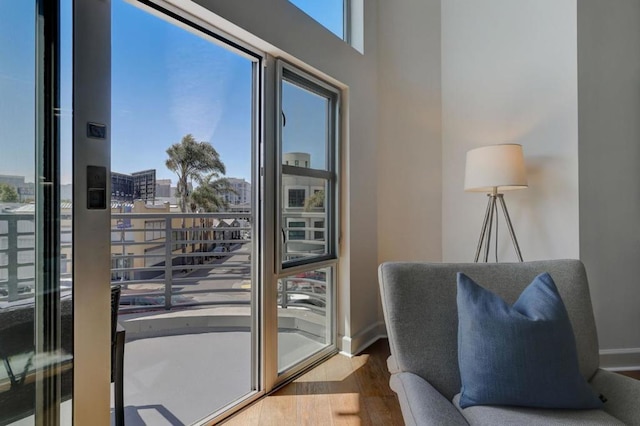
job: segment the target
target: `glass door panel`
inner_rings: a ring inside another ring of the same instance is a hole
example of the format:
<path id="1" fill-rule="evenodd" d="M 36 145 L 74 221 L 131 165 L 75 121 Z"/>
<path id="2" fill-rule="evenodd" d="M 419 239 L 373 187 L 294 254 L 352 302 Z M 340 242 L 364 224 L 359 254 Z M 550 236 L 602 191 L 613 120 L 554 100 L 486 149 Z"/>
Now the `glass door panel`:
<path id="1" fill-rule="evenodd" d="M 330 346 L 333 342 L 332 329 L 333 296 L 333 268 L 329 267 L 310 270 L 281 278 L 278 282 L 278 371 L 283 372 L 291 369 L 314 354 Z"/>
<path id="2" fill-rule="evenodd" d="M 124 394 L 125 424 L 190 424 L 212 416 L 214 412 L 245 398 L 257 389 L 257 278 L 254 252 L 256 231 L 252 187 L 256 174 L 253 161 L 256 108 L 254 97 L 260 61 L 249 52 L 233 49 L 218 36 L 160 8 L 150 13 L 149 9 L 124 0 L 112 0 L 112 83 L 111 284 L 121 286 L 119 322 L 126 330 Z"/>
<path id="3" fill-rule="evenodd" d="M 43 424 L 70 423 L 73 361 L 72 287 L 70 265 L 72 257 L 70 207 L 61 204 L 61 162 L 67 164 L 70 179 L 71 146 L 69 128 L 71 120 L 70 110 L 71 34 L 70 1 L 27 1 L 12 0 L 0 2 L 0 152 L 0 298 L 0 424 Z M 66 149 L 61 151 L 61 139 L 66 137 Z"/>

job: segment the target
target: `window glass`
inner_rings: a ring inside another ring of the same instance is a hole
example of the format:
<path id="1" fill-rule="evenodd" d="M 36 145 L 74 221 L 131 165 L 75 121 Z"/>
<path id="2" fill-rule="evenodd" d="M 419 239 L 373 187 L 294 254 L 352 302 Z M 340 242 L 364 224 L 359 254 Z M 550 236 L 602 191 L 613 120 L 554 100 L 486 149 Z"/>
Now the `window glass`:
<path id="1" fill-rule="evenodd" d="M 153 13 L 136 1 L 112 0 L 111 145 L 112 188 L 111 233 L 112 284 L 122 285 L 118 321 L 126 330 L 124 369 L 125 424 L 209 424 L 220 413 L 260 389 L 257 381 L 259 332 L 256 319 L 260 281 L 254 266 L 252 235 L 261 222 L 254 219 L 252 200 L 256 120 L 260 113 L 255 94 L 261 68 L 257 57 L 228 45 L 206 29 L 172 19 L 150 2 Z"/>
<path id="2" fill-rule="evenodd" d="M 281 229 L 282 239 L 279 244 L 280 266 L 277 287 L 278 327 L 278 371 L 282 378 L 291 375 L 335 349 L 335 311 L 332 297 L 336 285 L 335 268 L 337 262 L 336 229 L 338 175 L 336 171 L 337 164 L 339 91 L 316 77 L 280 61 L 279 126 L 279 146 L 280 162 L 278 179 L 279 195 L 279 214 L 278 225 Z"/>
<path id="3" fill-rule="evenodd" d="M 284 80 L 282 84 L 282 164 L 321 170 L 328 170 L 327 157 L 328 130 L 327 125 L 330 99 L 315 93 L 294 83 Z"/>
<path id="4" fill-rule="evenodd" d="M 288 207 L 304 207 L 305 199 L 305 189 L 289 189 L 288 194 Z"/>
<path id="5" fill-rule="evenodd" d="M 324 256 L 329 252 L 324 227 L 328 216 L 328 212 L 325 206 L 325 189 L 328 184 L 327 180 L 305 176 L 282 175 L 282 183 L 285 196 L 283 202 L 282 216 L 283 220 L 283 235 L 286 237 L 283 242 L 283 262 L 304 259 L 310 259 Z M 303 227 L 308 228 L 308 233 L 304 230 L 290 230 L 294 227 Z M 322 231 L 318 230 L 311 228 L 322 228 Z"/>
<path id="6" fill-rule="evenodd" d="M 345 0 L 325 0 L 321 1 L 315 0 L 289 0 L 293 4 L 344 41 L 345 37 L 344 22 L 344 4 Z"/>

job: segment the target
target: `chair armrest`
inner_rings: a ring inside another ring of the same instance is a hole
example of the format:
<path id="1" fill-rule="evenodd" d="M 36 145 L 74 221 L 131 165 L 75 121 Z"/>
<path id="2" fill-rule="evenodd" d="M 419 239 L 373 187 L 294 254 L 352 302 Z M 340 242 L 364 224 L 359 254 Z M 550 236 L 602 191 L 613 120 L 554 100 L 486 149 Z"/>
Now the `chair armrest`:
<path id="1" fill-rule="evenodd" d="M 399 373 L 401 372 L 393 355 L 390 355 L 387 360 L 387 367 L 390 374 L 394 374 Z"/>
<path id="2" fill-rule="evenodd" d="M 592 378 L 590 383 L 597 392 L 602 394 L 607 400 L 603 407 L 606 412 L 627 424 L 632 425 L 640 425 L 640 393 L 640 382 L 638 380 L 605 370 L 599 369 Z"/>
<path id="3" fill-rule="evenodd" d="M 407 372 L 399 372 L 401 373 L 392 374 L 390 380 L 390 386 L 393 391 L 397 393 L 401 408 L 404 420 L 407 426 L 413 425 L 420 426 L 437 426 L 441 425 L 454 426 L 469 426 L 464 418 L 449 400 L 448 400 L 441 394 L 430 384 L 425 380 L 415 374 Z"/>

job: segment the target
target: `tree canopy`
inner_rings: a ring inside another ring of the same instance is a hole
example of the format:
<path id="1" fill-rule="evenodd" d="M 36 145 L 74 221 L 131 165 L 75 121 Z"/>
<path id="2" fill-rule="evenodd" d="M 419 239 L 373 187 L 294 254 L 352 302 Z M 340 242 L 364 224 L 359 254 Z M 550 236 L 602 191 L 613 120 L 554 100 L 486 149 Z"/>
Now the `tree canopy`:
<path id="1" fill-rule="evenodd" d="M 309 211 L 315 208 L 320 208 L 324 207 L 325 197 L 325 190 L 319 190 L 305 200 L 304 205 L 304 210 Z"/>
<path id="2" fill-rule="evenodd" d="M 214 212 L 222 210 L 228 207 L 226 200 L 222 198 L 220 194 L 225 192 L 230 193 L 237 193 L 229 184 L 228 180 L 224 178 L 216 178 L 210 174 L 206 179 L 202 181 L 200 185 L 191 193 L 190 204 L 190 211 L 195 212 L 199 209 L 206 212 Z"/>
<path id="3" fill-rule="evenodd" d="M 166 167 L 178 176 L 177 187 L 177 194 L 179 198 L 179 205 L 182 212 L 186 212 L 188 208 L 192 210 L 192 204 L 197 205 L 205 202 L 209 205 L 220 206 L 225 204 L 211 188 L 211 184 L 223 180 L 221 178 L 226 172 L 225 166 L 221 160 L 219 154 L 209 142 L 199 142 L 190 134 L 186 134 L 180 142 L 172 145 L 166 151 L 169 158 L 166 161 Z M 190 194 L 188 183 L 190 179 L 205 187 L 201 190 L 198 188 Z"/>
<path id="4" fill-rule="evenodd" d="M 19 202 L 19 197 L 17 191 L 14 187 L 4 183 L 0 183 L 0 202 Z"/>

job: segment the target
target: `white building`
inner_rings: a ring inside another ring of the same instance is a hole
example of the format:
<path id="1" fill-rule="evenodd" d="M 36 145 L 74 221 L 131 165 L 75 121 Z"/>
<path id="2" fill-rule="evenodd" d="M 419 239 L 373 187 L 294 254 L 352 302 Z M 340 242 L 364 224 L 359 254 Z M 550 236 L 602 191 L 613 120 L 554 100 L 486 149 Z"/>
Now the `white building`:
<path id="1" fill-rule="evenodd" d="M 221 195 L 226 203 L 230 205 L 249 204 L 251 203 L 251 183 L 246 181 L 244 178 L 236 178 L 230 177 L 225 179 L 228 181 L 230 188 L 234 191 L 225 191 L 221 193 Z"/>
<path id="2" fill-rule="evenodd" d="M 283 190 L 282 204 L 285 243 L 285 256 L 289 259 L 315 254 L 315 255 L 324 253 L 326 249 L 326 237 L 325 233 L 326 221 L 326 211 L 324 199 L 325 187 L 325 180 L 304 176 L 295 176 L 283 174 L 282 180 Z M 283 164 L 296 167 L 309 168 L 311 164 L 311 157 L 309 153 L 293 152 L 283 154 Z"/>

